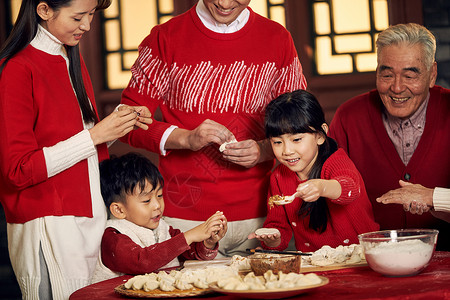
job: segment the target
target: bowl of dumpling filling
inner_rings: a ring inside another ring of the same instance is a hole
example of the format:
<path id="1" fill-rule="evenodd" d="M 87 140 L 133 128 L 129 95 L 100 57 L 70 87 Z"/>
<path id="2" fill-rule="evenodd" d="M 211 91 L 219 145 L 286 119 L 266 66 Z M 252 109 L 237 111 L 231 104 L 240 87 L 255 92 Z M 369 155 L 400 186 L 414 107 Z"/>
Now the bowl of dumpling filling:
<path id="1" fill-rule="evenodd" d="M 430 229 L 403 229 L 399 230 L 388 230 L 365 233 L 358 236 L 360 243 L 363 247 L 365 257 L 370 268 L 375 271 L 386 276 L 393 277 L 413 276 L 421 272 L 428 264 L 434 252 L 438 234 L 438 230 Z"/>
<path id="2" fill-rule="evenodd" d="M 287 274 L 292 272 L 296 273 L 300 273 L 301 259 L 302 258 L 298 255 L 280 254 L 264 253 L 257 253 L 247 257 L 252 271 L 253 271 L 256 276 L 261 276 L 265 273 L 270 270 L 275 274 L 277 274 L 280 272 Z"/>

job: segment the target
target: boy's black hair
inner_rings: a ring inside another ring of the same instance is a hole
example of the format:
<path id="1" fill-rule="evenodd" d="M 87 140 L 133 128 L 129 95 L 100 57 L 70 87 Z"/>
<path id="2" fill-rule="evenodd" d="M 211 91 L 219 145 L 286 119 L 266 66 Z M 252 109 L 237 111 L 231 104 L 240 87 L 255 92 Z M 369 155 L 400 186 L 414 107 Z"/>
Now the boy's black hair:
<path id="1" fill-rule="evenodd" d="M 319 146 L 319 150 L 317 158 L 308 175 L 308 179 L 320 179 L 322 167 L 327 158 L 336 151 L 338 147 L 336 141 L 328 137 L 322 126 L 326 121 L 322 108 L 314 95 L 304 90 L 295 90 L 281 95 L 269 103 L 265 112 L 265 131 L 268 138 L 280 136 L 284 134 L 311 133 L 317 133 L 324 136 L 325 142 Z M 326 230 L 329 213 L 328 206 L 324 197 L 320 197 L 316 202 L 303 202 L 298 215 L 302 217 L 310 216 L 309 227 L 316 231 L 323 232 Z"/>
<path id="2" fill-rule="evenodd" d="M 116 202 L 125 203 L 126 199 L 126 195 L 132 195 L 136 187 L 139 187 L 141 191 L 145 188 L 146 181 L 152 185 L 154 191 L 159 183 L 162 188 L 165 183 L 162 176 L 158 169 L 149 159 L 138 153 L 129 153 L 119 157 L 114 156 L 100 163 L 100 173 L 101 191 L 106 207 L 109 208 L 112 202 Z"/>

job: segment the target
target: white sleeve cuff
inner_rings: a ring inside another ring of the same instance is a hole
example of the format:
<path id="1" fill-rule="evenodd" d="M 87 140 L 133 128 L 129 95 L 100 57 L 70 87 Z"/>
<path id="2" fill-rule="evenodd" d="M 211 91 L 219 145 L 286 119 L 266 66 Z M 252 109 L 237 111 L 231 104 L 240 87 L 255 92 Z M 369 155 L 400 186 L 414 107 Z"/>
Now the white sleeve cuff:
<path id="1" fill-rule="evenodd" d="M 433 206 L 435 211 L 441 211 L 450 212 L 450 189 L 449 189 L 437 187 L 434 189 L 433 196 Z"/>
<path id="2" fill-rule="evenodd" d="M 166 156 L 165 144 L 168 138 L 173 131 L 174 130 L 178 128 L 178 126 L 172 125 L 170 127 L 166 129 L 166 130 L 163 134 L 160 143 L 160 152 L 162 156 Z"/>
<path id="3" fill-rule="evenodd" d="M 47 169 L 48 177 L 51 177 L 71 167 L 82 160 L 96 154 L 96 147 L 95 147 L 91 137 L 89 131 L 86 129 L 64 141 L 62 141 L 51 147 L 44 147 L 43 150 Z"/>

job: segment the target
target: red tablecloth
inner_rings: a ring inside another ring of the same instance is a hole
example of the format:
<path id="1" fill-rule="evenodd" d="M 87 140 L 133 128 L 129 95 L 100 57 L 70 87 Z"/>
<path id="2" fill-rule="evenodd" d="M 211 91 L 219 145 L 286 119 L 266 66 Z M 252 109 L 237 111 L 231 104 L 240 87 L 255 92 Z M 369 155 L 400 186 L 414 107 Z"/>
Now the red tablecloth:
<path id="1" fill-rule="evenodd" d="M 425 270 L 416 276 L 408 277 L 396 277 L 398 278 L 385 277 L 373 271 L 368 267 L 361 267 L 314 273 L 329 278 L 329 284 L 316 289 L 308 293 L 293 297 L 288 299 L 301 299 L 303 300 L 314 299 L 393 299 L 397 300 L 402 299 L 408 300 L 417 299 L 443 299 L 450 300 L 450 252 L 435 252 L 435 253 L 430 263 Z M 127 299 L 114 292 L 114 288 L 133 276 L 124 275 L 120 277 L 90 285 L 75 292 L 70 296 L 70 300 L 101 299 Z M 224 300 L 235 299 L 233 297 L 216 293 L 202 296 L 201 299 Z M 188 297 L 189 300 L 198 298 Z"/>

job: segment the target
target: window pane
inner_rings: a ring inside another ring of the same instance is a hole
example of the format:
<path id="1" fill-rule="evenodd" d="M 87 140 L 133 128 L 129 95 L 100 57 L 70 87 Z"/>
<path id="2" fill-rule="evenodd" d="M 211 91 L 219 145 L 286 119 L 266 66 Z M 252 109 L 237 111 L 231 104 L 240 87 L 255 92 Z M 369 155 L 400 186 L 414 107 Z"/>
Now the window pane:
<path id="1" fill-rule="evenodd" d="M 263 16 L 268 17 L 284 26 L 285 26 L 285 17 L 284 0 L 252 0 L 249 5 L 255 12 Z"/>
<path id="2" fill-rule="evenodd" d="M 318 74 L 351 73 L 353 70 L 352 63 L 352 59 L 350 55 L 332 55 L 331 39 L 328 37 L 320 37 L 316 39 L 316 48 L 319 50 L 316 52 L 317 68 Z"/>
<path id="3" fill-rule="evenodd" d="M 104 24 L 105 28 L 105 32 L 107 33 L 106 44 L 105 46 L 108 51 L 116 51 L 120 50 L 121 46 L 120 33 L 120 24 L 118 20 L 112 20 Z"/>
<path id="4" fill-rule="evenodd" d="M 149 33 L 151 27 L 157 24 L 157 14 L 148 12 L 156 12 L 156 1 L 140 0 L 121 0 L 120 8 L 121 8 L 120 14 L 122 29 L 123 47 L 126 49 L 135 49 L 139 44 Z"/>
<path id="5" fill-rule="evenodd" d="M 364 52 L 373 51 L 372 46 L 372 40 L 370 34 L 356 34 L 354 35 L 343 35 L 335 37 L 335 49 L 337 53 L 351 53 Z"/>
<path id="6" fill-rule="evenodd" d="M 280 6 L 274 6 L 270 8 L 270 15 L 271 19 L 279 23 L 285 27 L 285 11 L 284 7 Z"/>
<path id="7" fill-rule="evenodd" d="M 388 5 L 387 1 L 383 0 L 375 0 L 373 1 L 374 9 L 374 14 L 375 28 L 377 31 L 381 31 L 385 29 L 389 26 L 388 13 Z"/>
<path id="8" fill-rule="evenodd" d="M 370 18 L 369 5 L 368 0 L 332 0 L 332 9 L 334 24 L 333 23 L 336 33 L 346 33 L 366 31 L 370 31 Z"/>
<path id="9" fill-rule="evenodd" d="M 329 34 L 331 33 L 330 20 L 330 16 L 329 7 L 328 3 L 316 3 L 314 4 L 315 24 L 315 30 L 317 34 L 321 35 L 325 34 Z"/>
<path id="10" fill-rule="evenodd" d="M 366 72 L 370 72 L 376 70 L 376 56 L 374 42 L 377 34 L 381 31 L 388 27 L 388 5 L 387 0 L 311 0 L 314 25 L 312 36 L 316 40 L 315 57 L 316 73 L 320 75 L 325 74 L 333 74 Z"/>
<path id="11" fill-rule="evenodd" d="M 22 0 L 11 0 L 11 14 L 13 23 L 15 23 L 17 17 L 20 9 L 21 1 Z"/>
<path id="12" fill-rule="evenodd" d="M 356 55 L 356 67 L 358 72 L 366 72 L 375 70 L 377 66 L 377 57 L 376 53 L 370 53 L 366 54 L 360 54 Z"/>
<path id="13" fill-rule="evenodd" d="M 159 11 L 164 14 L 172 14 L 172 13 L 174 9 L 173 2 L 171 1 L 159 1 Z"/>
<path id="14" fill-rule="evenodd" d="M 106 79 L 108 83 L 108 87 L 111 89 L 122 89 L 128 82 L 131 76 L 130 70 L 122 70 L 122 66 L 121 55 L 118 53 L 112 53 L 107 56 L 106 62 L 108 66 L 107 70 Z"/>

